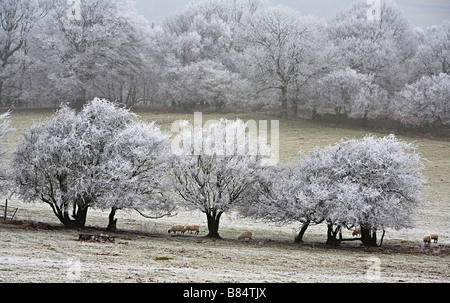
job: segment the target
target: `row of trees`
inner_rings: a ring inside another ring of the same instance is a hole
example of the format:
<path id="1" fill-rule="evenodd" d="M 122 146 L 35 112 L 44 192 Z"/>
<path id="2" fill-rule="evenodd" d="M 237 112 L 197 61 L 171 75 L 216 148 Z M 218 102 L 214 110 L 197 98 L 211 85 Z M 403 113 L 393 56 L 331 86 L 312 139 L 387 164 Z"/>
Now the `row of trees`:
<path id="1" fill-rule="evenodd" d="M 283 224 L 295 222 L 303 225 L 300 238 L 310 224 L 326 223 L 328 227 L 328 244 L 339 244 L 342 240 L 341 229 L 362 227 L 362 242 L 368 246 L 377 245 L 375 232 L 389 228 L 399 229 L 412 227 L 411 213 L 419 203 L 424 184 L 421 160 L 413 145 L 405 143 L 392 136 L 379 139 L 371 136 L 358 140 L 352 140 L 307 153 L 295 166 L 264 166 L 264 161 L 270 150 L 265 138 L 252 135 L 247 124 L 239 120 L 235 121 L 220 120 L 202 128 L 194 127 L 186 122 L 182 122 L 176 141 L 172 141 L 152 123 L 140 122 L 135 115 L 105 100 L 95 99 L 83 108 L 79 115 L 67 107 L 62 107 L 49 121 L 35 124 L 25 134 L 23 141 L 14 152 L 9 170 L 2 166 L 2 184 L 14 181 L 1 189 L 13 189 L 13 193 L 27 201 L 40 201 L 48 204 L 62 224 L 68 227 L 84 227 L 89 208 L 111 210 L 108 229 L 114 229 L 116 222 L 114 218 L 116 211 L 122 209 L 134 209 L 147 218 L 159 218 L 171 215 L 176 207 L 201 210 L 207 218 L 209 232 L 208 237 L 219 238 L 219 225 L 222 214 L 233 209 L 248 217 Z M 5 121 L 0 128 L 1 140 L 10 130 Z"/>
<path id="2" fill-rule="evenodd" d="M 233 1 L 219 0 L 199 0 L 191 2 L 179 11 L 170 15 L 160 24 L 150 23 L 138 14 L 130 0 L 82 0 L 79 7 L 72 7 L 63 0 L 5 0 L 0 3 L 0 106 L 30 106 L 59 105 L 60 100 L 82 103 L 98 96 L 126 104 L 169 105 L 191 110 L 193 106 L 210 107 L 218 111 L 238 106 L 247 107 L 253 103 L 279 103 L 285 117 L 291 107 L 294 115 L 300 110 L 308 110 L 316 114 L 332 113 L 353 118 L 369 118 L 388 117 L 413 125 L 446 125 L 450 124 L 449 101 L 450 23 L 446 21 L 438 26 L 412 29 L 402 11 L 392 0 L 381 0 L 380 19 L 368 18 L 369 4 L 361 0 L 327 20 L 304 16 L 292 9 L 269 6 L 258 0 Z"/>

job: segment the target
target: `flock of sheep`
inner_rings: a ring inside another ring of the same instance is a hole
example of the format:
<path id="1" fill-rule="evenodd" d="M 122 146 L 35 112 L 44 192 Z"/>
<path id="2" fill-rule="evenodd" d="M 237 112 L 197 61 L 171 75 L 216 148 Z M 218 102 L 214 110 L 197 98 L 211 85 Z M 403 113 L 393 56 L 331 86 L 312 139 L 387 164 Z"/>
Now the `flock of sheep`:
<path id="1" fill-rule="evenodd" d="M 176 224 L 171 227 L 168 231 L 169 234 L 174 233 L 172 234 L 176 234 L 179 233 L 184 234 L 189 231 L 190 235 L 194 233 L 198 235 L 200 231 L 200 229 L 199 225 L 194 224 L 190 224 L 185 226 L 184 225 Z M 252 240 L 252 233 L 248 231 L 244 231 L 238 238 L 238 240 L 244 240 L 249 239 L 247 240 Z"/>
<path id="2" fill-rule="evenodd" d="M 178 232 L 185 234 L 185 232 L 190 232 L 191 234 L 194 233 L 198 235 L 200 231 L 200 229 L 199 225 L 193 224 L 191 224 L 186 226 L 178 224 L 177 225 L 173 225 L 168 231 L 169 234 L 172 233 L 176 234 Z"/>
<path id="3" fill-rule="evenodd" d="M 171 227 L 168 231 L 169 234 L 173 233 L 175 234 L 179 232 L 179 233 L 184 234 L 188 232 L 192 234 L 194 233 L 198 235 L 200 231 L 200 229 L 199 225 L 194 224 L 190 224 L 185 226 L 184 225 L 176 224 Z M 438 238 L 439 238 L 438 234 L 432 233 L 432 234 L 424 236 L 423 241 L 426 245 L 431 245 L 431 241 L 433 240 L 433 243 L 438 243 Z M 252 233 L 248 231 L 244 231 L 246 232 L 241 233 L 237 239 L 240 240 L 252 240 Z M 357 236 L 361 235 L 361 230 L 362 229 L 358 228 L 353 231 L 352 235 Z"/>

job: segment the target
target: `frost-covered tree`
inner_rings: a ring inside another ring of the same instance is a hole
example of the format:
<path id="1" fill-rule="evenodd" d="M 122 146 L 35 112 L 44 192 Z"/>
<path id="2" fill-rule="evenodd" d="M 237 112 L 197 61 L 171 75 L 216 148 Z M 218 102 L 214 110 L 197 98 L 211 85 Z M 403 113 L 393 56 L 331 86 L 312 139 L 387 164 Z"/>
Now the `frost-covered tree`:
<path id="1" fill-rule="evenodd" d="M 141 81 L 148 62 L 144 51 L 149 42 L 146 38 L 150 30 L 150 25 L 142 16 L 138 14 L 132 2 L 128 0 L 116 0 L 112 1 L 100 0 L 88 0 L 80 2 L 79 18 L 68 18 L 68 6 L 65 0 L 54 0 L 54 8 L 46 21 L 46 26 L 52 28 L 46 35 L 47 44 L 42 51 L 53 56 L 53 66 L 58 67 L 49 72 L 48 76 L 51 80 L 50 85 L 64 96 L 70 90 L 70 97 L 74 96 L 81 103 L 98 96 L 123 103 L 130 106 L 137 102 L 141 87 L 145 84 Z M 65 100 L 71 100 L 67 96 Z"/>
<path id="2" fill-rule="evenodd" d="M 377 138 L 370 136 L 360 140 L 352 140 L 324 148 L 318 148 L 313 152 L 307 154 L 294 166 L 275 177 L 271 177 L 274 181 L 267 186 L 261 201 L 247 208 L 247 215 L 283 224 L 297 222 L 303 224 L 299 237 L 300 242 L 309 224 L 319 224 L 325 222 L 327 226 L 327 244 L 338 245 L 343 241 L 341 232 L 343 228 L 361 227 L 363 235 L 360 239 L 365 246 L 377 246 L 377 231 L 384 231 L 388 228 L 400 229 L 413 227 L 413 222 L 411 216 L 415 208 L 421 203 L 424 186 L 424 178 L 421 172 L 422 166 L 420 157 L 416 152 L 416 148 L 411 144 L 403 142 L 392 136 Z"/>
<path id="3" fill-rule="evenodd" d="M 174 52 L 183 66 L 195 62 L 202 60 L 220 60 L 224 58 L 225 54 L 231 52 L 233 42 L 232 35 L 231 24 L 227 23 L 216 14 L 207 17 L 201 12 L 197 12 L 197 15 L 194 16 L 189 28 L 184 31 L 175 28 L 174 20 L 181 20 L 174 17 L 166 19 L 167 28 L 174 30 L 170 34 L 174 35 Z"/>
<path id="4" fill-rule="evenodd" d="M 446 20 L 441 25 L 429 27 L 425 30 L 417 28 L 415 32 L 419 45 L 416 54 L 412 60 L 411 69 L 417 72 L 415 74 L 417 80 L 423 76 L 436 76 L 442 73 L 450 74 L 450 21 Z"/>
<path id="5" fill-rule="evenodd" d="M 162 97 L 158 96 L 162 61 L 166 51 L 157 44 L 164 39 L 155 39 L 159 32 L 160 27 L 151 25 L 134 7 L 134 2 L 127 0 L 85 0 L 81 1 L 51 0 L 13 1 L 8 0 L 0 2 L 0 18 L 2 27 L 0 31 L 0 93 L 7 105 L 20 106 L 45 106 L 52 105 L 57 109 L 61 99 L 77 104 L 81 110 L 83 103 L 96 97 L 100 97 L 120 102 L 130 106 L 141 102 L 146 104 L 162 100 Z"/>
<path id="6" fill-rule="evenodd" d="M 265 175 L 263 180 L 259 198 L 242 209 L 242 214 L 249 217 L 266 221 L 282 225 L 300 223 L 301 227 L 300 231 L 295 242 L 302 243 L 304 234 L 309 226 L 321 224 L 330 220 L 330 215 L 335 208 L 339 207 L 336 198 L 341 188 L 331 176 L 330 171 L 335 165 L 335 160 L 330 150 L 317 148 L 314 152 L 309 153 L 305 155 L 295 164 L 272 169 L 269 173 Z M 328 230 L 328 236 L 327 243 L 331 244 L 333 232 L 332 226 Z"/>
<path id="7" fill-rule="evenodd" d="M 201 61 L 184 67 L 176 67 L 168 70 L 166 98 L 171 102 L 173 106 L 181 107 L 182 109 L 191 110 L 197 106 L 204 108 L 207 106 L 214 108 L 217 112 L 223 111 L 226 107 L 243 101 L 247 99 L 246 91 L 248 86 L 247 80 L 241 78 L 238 73 L 233 73 L 228 70 L 220 63 L 213 61 Z"/>
<path id="8" fill-rule="evenodd" d="M 397 94 L 395 104 L 392 105 L 396 118 L 406 125 L 419 126 L 446 126 L 450 125 L 450 74 L 441 73 L 435 76 L 424 76 L 415 83 L 406 86 L 402 91 Z"/>
<path id="9" fill-rule="evenodd" d="M 421 172 L 423 169 L 422 160 L 413 144 L 404 142 L 398 139 L 393 135 L 381 138 L 370 136 L 360 140 L 352 140 L 327 148 L 335 163 L 328 172 L 338 188 L 337 194 L 335 199 L 336 207 L 328 214 L 329 226 L 333 225 L 349 228 L 360 225 L 362 233 L 361 240 L 365 246 L 377 246 L 377 231 L 385 231 L 388 227 L 398 230 L 404 228 L 410 228 L 414 226 L 412 216 L 414 209 L 422 203 L 425 180 Z"/>
<path id="10" fill-rule="evenodd" d="M 257 190 L 263 157 L 268 155 L 266 143 L 253 132 L 247 132 L 248 125 L 240 120 L 234 121 L 228 121 L 223 119 L 204 127 L 192 127 L 186 123 L 180 125 L 179 133 L 175 139 L 172 147 L 176 155 L 173 166 L 173 185 L 175 194 L 182 205 L 199 210 L 206 214 L 207 218 L 209 233 L 206 237 L 219 238 L 219 225 L 222 214 L 247 202 L 257 197 Z"/>
<path id="11" fill-rule="evenodd" d="M 242 47 L 239 34 L 239 28 L 244 25 L 243 20 L 246 16 L 251 15 L 264 5 L 260 0 L 245 0 L 239 1 L 217 0 L 199 0 L 192 1 L 179 11 L 166 17 L 163 23 L 168 38 L 172 40 L 173 47 L 172 52 L 176 54 L 182 65 L 185 65 L 203 60 L 211 60 L 219 62 L 235 73 L 236 64 L 235 57 Z"/>
<path id="12" fill-rule="evenodd" d="M 167 67 L 162 73 L 164 80 L 162 84 L 164 95 L 169 104 L 191 109 L 196 105 L 211 105 L 215 110 L 220 111 L 234 103 L 245 101 L 248 83 L 239 72 L 245 67 L 241 64 L 240 53 L 241 45 L 238 33 L 238 29 L 243 17 L 255 11 L 259 6 L 259 0 L 250 0 L 234 2 L 219 0 L 201 0 L 191 2 L 178 12 L 168 16 L 163 23 L 166 40 L 170 41 L 170 47 L 166 48 L 166 55 L 164 61 Z"/>
<path id="13" fill-rule="evenodd" d="M 64 225 L 70 227 L 84 227 L 89 208 L 134 208 L 142 210 L 148 209 L 143 204 L 143 200 L 148 199 L 150 208 L 156 204 L 151 202 L 157 195 L 152 196 L 151 180 L 145 178 L 159 177 L 164 166 L 156 158 L 159 152 L 165 152 L 164 145 L 165 137 L 151 126 L 137 125 L 134 121 L 135 115 L 105 100 L 94 99 L 78 114 L 64 105 L 51 120 L 33 125 L 31 129 L 25 133 L 25 138 L 14 154 L 12 165 L 18 187 L 18 194 L 26 201 L 42 201 L 50 205 L 55 214 Z M 143 181 L 137 185 L 132 181 Z M 141 195 L 145 198 L 135 198 Z M 146 147 L 151 150 L 143 151 Z"/>
<path id="14" fill-rule="evenodd" d="M 387 92 L 373 82 L 373 76 L 361 74 L 352 69 L 348 68 L 333 71 L 323 76 L 316 82 L 315 91 L 317 92 L 315 98 L 320 98 L 319 103 L 325 110 L 333 108 L 336 115 L 341 115 L 352 118 L 362 118 L 366 119 L 369 117 L 376 118 L 380 115 L 382 111 L 387 109 Z"/>
<path id="15" fill-rule="evenodd" d="M 245 33 L 246 46 L 245 53 L 249 76 L 258 87 L 257 91 L 260 92 L 271 89 L 279 90 L 280 96 L 280 101 L 282 108 L 282 115 L 287 117 L 288 111 L 288 95 L 289 87 L 295 83 L 302 76 L 306 76 L 312 71 L 308 71 L 309 66 L 308 62 L 315 62 L 309 58 L 315 56 L 318 49 L 318 45 L 315 40 L 319 37 L 317 28 L 319 23 L 317 19 L 310 17 L 303 17 L 297 12 L 287 8 L 281 7 L 267 7 L 257 11 L 246 20 Z"/>
<path id="16" fill-rule="evenodd" d="M 368 18 L 368 10 L 372 7 L 366 0 L 358 0 L 349 8 L 338 13 L 329 23 L 329 39 L 337 48 L 337 55 L 340 59 L 343 67 L 350 67 L 359 73 L 374 76 L 374 83 L 387 91 L 392 95 L 407 83 L 408 75 L 405 71 L 405 61 L 414 55 L 415 48 L 412 31 L 403 11 L 392 0 L 380 0 L 379 18 Z"/>

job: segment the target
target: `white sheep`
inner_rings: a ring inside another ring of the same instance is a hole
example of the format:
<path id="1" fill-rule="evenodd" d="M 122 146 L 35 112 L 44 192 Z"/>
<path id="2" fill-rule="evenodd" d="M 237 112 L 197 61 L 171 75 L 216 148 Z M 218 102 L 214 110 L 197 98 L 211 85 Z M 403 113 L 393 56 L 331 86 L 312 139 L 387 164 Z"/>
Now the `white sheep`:
<path id="1" fill-rule="evenodd" d="M 361 228 L 359 228 L 361 227 L 357 228 L 353 231 L 352 236 L 360 236 L 361 234 Z"/>
<path id="2" fill-rule="evenodd" d="M 424 235 L 423 241 L 425 244 L 426 245 L 430 245 L 431 241 L 431 239 L 430 235 L 426 235 L 425 237 Z"/>
<path id="3" fill-rule="evenodd" d="M 238 240 L 245 240 L 247 239 L 252 240 L 252 233 L 248 231 L 246 231 L 242 233 L 241 234 L 238 238 Z"/>
<path id="4" fill-rule="evenodd" d="M 430 240 L 433 240 L 434 243 L 438 243 L 438 238 L 439 238 L 438 234 L 433 233 L 431 234 L 430 235 Z"/>
<path id="5" fill-rule="evenodd" d="M 186 226 L 182 231 L 183 234 L 187 231 L 191 233 L 191 235 L 194 231 L 198 236 L 200 229 L 199 225 L 194 224 L 190 224 Z"/>
<path id="6" fill-rule="evenodd" d="M 183 232 L 184 228 L 184 225 L 176 224 L 177 225 L 173 225 L 168 231 L 169 234 L 173 232 L 175 235 L 178 232 Z"/>

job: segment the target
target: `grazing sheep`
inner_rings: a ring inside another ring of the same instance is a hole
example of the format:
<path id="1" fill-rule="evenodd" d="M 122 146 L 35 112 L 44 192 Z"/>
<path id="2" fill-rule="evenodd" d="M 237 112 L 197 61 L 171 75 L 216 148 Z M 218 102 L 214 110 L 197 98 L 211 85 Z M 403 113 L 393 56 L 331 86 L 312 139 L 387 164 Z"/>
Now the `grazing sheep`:
<path id="1" fill-rule="evenodd" d="M 434 243 L 438 243 L 438 238 L 439 238 L 438 234 L 432 233 L 434 234 L 430 234 L 430 239 L 433 240 Z"/>
<path id="2" fill-rule="evenodd" d="M 360 236 L 361 234 L 361 228 L 360 227 L 356 229 L 355 229 L 352 234 L 352 236 Z"/>
<path id="3" fill-rule="evenodd" d="M 178 232 L 183 232 L 184 228 L 184 225 L 176 224 L 178 225 L 173 225 L 168 231 L 169 234 L 173 232 L 175 235 Z"/>
<path id="4" fill-rule="evenodd" d="M 187 225 L 182 231 L 183 234 L 187 231 L 191 233 L 191 235 L 194 231 L 198 236 L 199 232 L 199 228 L 200 229 L 199 225 L 193 224 L 189 224 L 191 225 Z"/>
<path id="5" fill-rule="evenodd" d="M 248 231 L 244 232 L 238 237 L 238 240 L 245 240 L 247 239 L 252 240 L 252 233 Z"/>
<path id="6" fill-rule="evenodd" d="M 426 235 L 428 236 L 424 236 L 423 241 L 426 245 L 430 245 L 431 241 L 431 239 L 430 235 Z"/>

